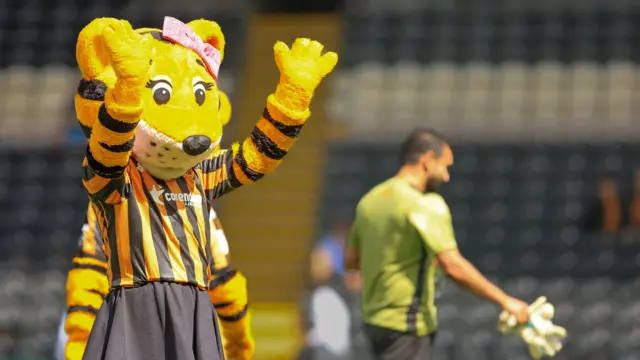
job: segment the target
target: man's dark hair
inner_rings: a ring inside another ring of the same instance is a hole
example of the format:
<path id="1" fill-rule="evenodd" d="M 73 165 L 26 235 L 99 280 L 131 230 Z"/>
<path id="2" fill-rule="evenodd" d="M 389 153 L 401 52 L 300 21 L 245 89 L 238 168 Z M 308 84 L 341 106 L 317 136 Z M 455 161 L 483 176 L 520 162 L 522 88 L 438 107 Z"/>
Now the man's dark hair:
<path id="1" fill-rule="evenodd" d="M 408 136 L 402 144 L 401 149 L 401 160 L 402 164 L 414 164 L 418 162 L 419 158 L 429 151 L 433 151 L 434 155 L 439 158 L 442 155 L 444 147 L 448 145 L 448 141 L 439 133 L 434 130 L 428 129 L 414 129 Z"/>

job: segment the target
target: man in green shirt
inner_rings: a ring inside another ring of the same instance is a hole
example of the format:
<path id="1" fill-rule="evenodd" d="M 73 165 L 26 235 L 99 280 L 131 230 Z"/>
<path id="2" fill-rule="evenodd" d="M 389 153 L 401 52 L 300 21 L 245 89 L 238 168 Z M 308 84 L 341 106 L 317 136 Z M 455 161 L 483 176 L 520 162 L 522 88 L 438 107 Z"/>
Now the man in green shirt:
<path id="1" fill-rule="evenodd" d="M 510 297 L 490 282 L 459 253 L 454 234 L 449 207 L 443 198 L 435 192 L 439 184 L 449 181 L 449 168 L 453 163 L 453 152 L 441 135 L 429 130 L 414 130 L 401 147 L 403 164 L 395 176 L 376 186 L 363 197 L 357 206 L 355 221 L 350 234 L 345 256 L 345 266 L 347 270 L 360 271 L 363 282 L 362 305 L 366 331 L 375 354 L 380 360 L 431 360 L 434 336 L 438 326 L 436 307 L 433 300 L 437 285 L 445 274 L 464 288 L 499 305 L 502 309 L 514 314 L 519 323 L 527 323 L 529 319 L 528 305 L 523 301 Z"/>

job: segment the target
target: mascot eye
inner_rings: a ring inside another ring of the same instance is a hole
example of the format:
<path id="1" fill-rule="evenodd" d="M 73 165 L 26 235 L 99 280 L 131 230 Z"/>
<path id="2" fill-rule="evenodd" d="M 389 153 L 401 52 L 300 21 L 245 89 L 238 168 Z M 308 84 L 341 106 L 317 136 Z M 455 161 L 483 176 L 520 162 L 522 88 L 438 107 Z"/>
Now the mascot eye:
<path id="1" fill-rule="evenodd" d="M 153 97 L 154 101 L 159 105 L 166 104 L 170 99 L 172 92 L 172 88 L 168 83 L 164 82 L 158 82 L 152 87 Z"/>
<path id="2" fill-rule="evenodd" d="M 205 101 L 206 95 L 205 87 L 203 84 L 199 83 L 194 86 L 194 92 L 196 103 L 200 106 L 202 106 Z"/>

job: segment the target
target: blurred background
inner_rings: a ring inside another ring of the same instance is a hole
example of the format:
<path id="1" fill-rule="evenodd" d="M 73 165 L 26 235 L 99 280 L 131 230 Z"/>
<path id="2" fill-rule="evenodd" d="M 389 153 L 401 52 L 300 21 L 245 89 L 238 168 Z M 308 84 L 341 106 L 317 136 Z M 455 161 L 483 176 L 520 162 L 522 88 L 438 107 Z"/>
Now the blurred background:
<path id="1" fill-rule="evenodd" d="M 65 305 L 65 282 L 88 201 L 79 181 L 85 140 L 75 119 L 72 100 L 80 76 L 75 63 L 75 43 L 78 32 L 93 18 L 107 16 L 127 19 L 136 27 L 159 27 L 165 14 L 187 21 L 202 17 L 219 21 L 228 43 L 219 86 L 232 97 L 234 116 L 225 133 L 226 144 L 245 138 L 258 118 L 278 78 L 271 48 L 276 39 L 291 43 L 297 35 L 314 38 L 340 53 L 340 66 L 315 95 L 312 120 L 282 167 L 256 185 L 235 192 L 216 205 L 229 239 L 233 263 L 248 276 L 257 345 L 256 359 L 369 359 L 367 345 L 359 331 L 358 277 L 346 275 L 341 266 L 344 241 L 357 201 L 371 186 L 393 175 L 398 165 L 398 144 L 413 127 L 430 126 L 450 137 L 456 158 L 451 181 L 442 191 L 451 208 L 462 253 L 510 293 L 529 301 L 544 293 L 556 306 L 556 321 L 568 329 L 569 337 L 558 359 L 603 360 L 640 360 L 640 119 L 640 6 L 635 0 L 387 0 L 313 1 L 191 0 L 186 3 L 167 0 L 0 0 L 0 359 L 51 359 L 57 324 Z M 460 292 L 454 284 L 448 284 L 438 300 L 441 328 L 437 338 L 438 360 L 477 360 L 528 359 L 520 339 L 499 336 L 495 330 L 498 308 Z"/>

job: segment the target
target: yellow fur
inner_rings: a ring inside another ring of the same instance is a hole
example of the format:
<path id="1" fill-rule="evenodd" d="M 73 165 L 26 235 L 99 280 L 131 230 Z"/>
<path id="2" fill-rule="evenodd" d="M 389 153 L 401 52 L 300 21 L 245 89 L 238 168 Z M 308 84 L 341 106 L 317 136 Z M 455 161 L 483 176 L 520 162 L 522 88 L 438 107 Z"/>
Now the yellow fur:
<path id="1" fill-rule="evenodd" d="M 107 275 L 91 269 L 74 268 L 69 273 L 67 283 L 67 307 L 80 306 L 98 310 L 102 304 L 103 298 L 108 292 L 109 287 Z M 65 354 L 66 360 L 81 360 L 84 352 L 89 335 L 95 319 L 95 313 L 84 311 L 75 311 L 67 314 L 65 322 L 65 331 L 69 337 L 65 349 Z M 101 265 L 97 259 L 77 257 L 73 260 L 75 264 L 81 264 L 97 266 Z"/>
<path id="2" fill-rule="evenodd" d="M 210 297 L 214 305 L 219 304 L 227 304 L 226 306 L 220 307 L 216 307 L 216 311 L 219 317 L 224 342 L 225 352 L 228 358 L 236 360 L 247 360 L 252 358 L 255 348 L 255 344 L 251 330 L 251 316 L 249 311 L 242 318 L 226 321 L 225 318 L 233 317 L 243 312 L 248 303 L 246 278 L 239 272 L 227 282 L 209 291 Z"/>
<path id="3" fill-rule="evenodd" d="M 70 295 L 77 291 L 83 291 L 87 293 L 80 299 L 74 299 L 78 302 L 74 304 L 68 304 L 69 306 L 76 305 L 91 306 L 97 309 L 102 303 L 102 298 L 100 294 L 106 294 L 109 290 L 109 285 L 107 279 L 98 272 L 90 269 L 72 269 L 69 273 L 67 284 L 67 291 Z M 93 293 L 87 290 L 96 290 L 99 294 Z M 67 298 L 74 298 L 72 295 Z"/>
<path id="4" fill-rule="evenodd" d="M 87 344 L 89 331 L 85 333 L 70 333 L 67 342 L 65 349 L 65 360 L 82 360 L 84 352 Z M 91 324 L 93 324 L 93 320 L 91 320 Z"/>

